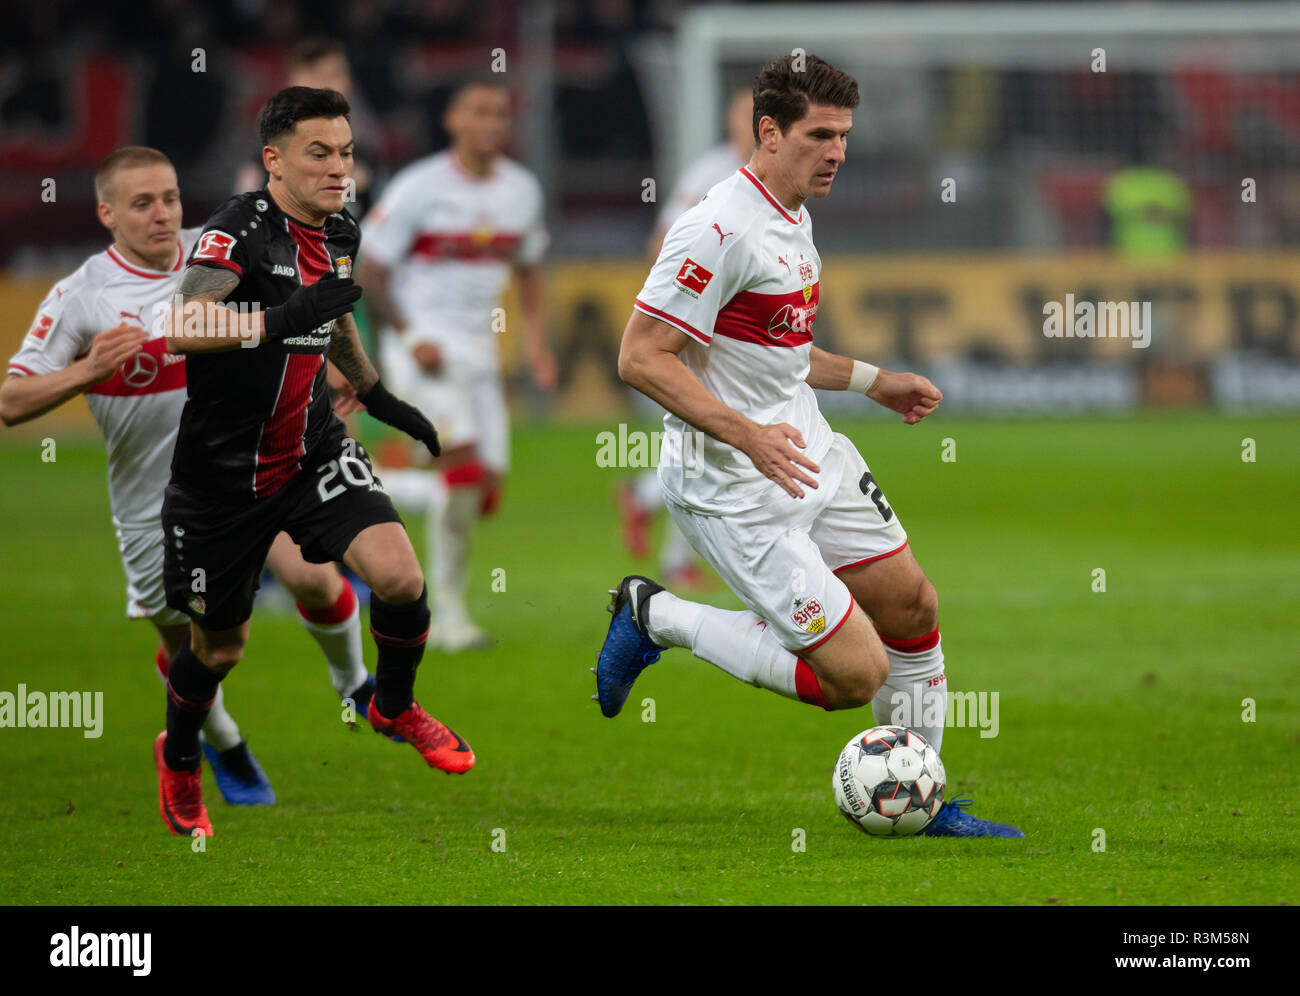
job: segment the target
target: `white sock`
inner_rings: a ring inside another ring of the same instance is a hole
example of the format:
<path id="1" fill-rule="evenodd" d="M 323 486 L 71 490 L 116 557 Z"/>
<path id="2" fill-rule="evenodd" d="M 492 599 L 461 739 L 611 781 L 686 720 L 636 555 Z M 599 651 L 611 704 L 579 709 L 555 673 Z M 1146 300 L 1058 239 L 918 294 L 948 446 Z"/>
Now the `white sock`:
<path id="1" fill-rule="evenodd" d="M 242 739 L 237 724 L 224 707 L 224 689 L 219 685 L 210 710 L 202 729 L 205 741 L 220 752 L 237 746 Z"/>
<path id="2" fill-rule="evenodd" d="M 903 652 L 884 643 L 890 662 L 890 673 L 871 704 L 877 724 L 903 726 L 921 735 L 936 751 L 940 752 L 947 713 L 947 693 L 942 646 L 936 629 L 934 647 L 914 653 Z"/>
<path id="3" fill-rule="evenodd" d="M 786 697 L 799 700 L 796 682 L 796 671 L 803 662 L 779 643 L 765 621 L 749 610 L 731 611 L 682 599 L 665 590 L 654 595 L 648 602 L 645 626 L 652 639 L 662 646 L 684 647 L 700 658 L 744 682 L 774 691 Z"/>
<path id="4" fill-rule="evenodd" d="M 350 602 L 351 611 L 346 618 L 336 622 L 319 622 L 307 618 L 302 607 L 298 608 L 303 626 L 316 641 L 325 657 L 329 668 L 331 683 L 341 699 L 358 689 L 366 681 L 367 674 L 364 662 L 361 626 L 358 600 L 348 581 L 343 579 L 345 590 L 334 610 L 345 610 Z"/>
<path id="5" fill-rule="evenodd" d="M 446 488 L 446 498 L 437 516 L 430 516 L 429 549 L 433 617 L 444 621 L 468 619 L 465 597 L 471 535 L 479 514 L 483 497 L 481 487 L 459 486 Z"/>
<path id="6" fill-rule="evenodd" d="M 694 551 L 674 520 L 669 516 L 664 521 L 660 555 L 660 565 L 664 574 L 671 574 L 678 570 L 691 566 L 695 555 Z"/>

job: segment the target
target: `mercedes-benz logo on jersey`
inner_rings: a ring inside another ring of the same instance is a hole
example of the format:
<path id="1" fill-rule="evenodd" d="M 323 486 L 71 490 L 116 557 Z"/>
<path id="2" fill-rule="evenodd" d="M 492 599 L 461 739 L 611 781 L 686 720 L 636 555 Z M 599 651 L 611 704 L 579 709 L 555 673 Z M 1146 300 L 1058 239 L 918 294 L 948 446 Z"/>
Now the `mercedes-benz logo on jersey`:
<path id="1" fill-rule="evenodd" d="M 123 381 L 128 385 L 135 388 L 145 388 L 154 381 L 158 373 L 158 362 L 156 358 L 146 353 L 140 353 L 123 364 L 121 370 Z"/>
<path id="2" fill-rule="evenodd" d="M 800 321 L 799 316 L 791 305 L 787 303 L 771 317 L 767 330 L 770 336 L 778 340 L 791 330 L 795 322 Z"/>

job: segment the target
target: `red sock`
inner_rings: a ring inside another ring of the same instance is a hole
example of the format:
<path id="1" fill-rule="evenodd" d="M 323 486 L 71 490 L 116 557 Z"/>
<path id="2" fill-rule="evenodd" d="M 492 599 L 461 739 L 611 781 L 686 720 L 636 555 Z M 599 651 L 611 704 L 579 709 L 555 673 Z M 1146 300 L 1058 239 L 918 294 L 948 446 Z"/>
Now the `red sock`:
<path id="1" fill-rule="evenodd" d="M 796 691 L 800 700 L 805 703 L 819 706 L 828 711 L 833 711 L 826 699 L 816 675 L 806 661 L 800 658 L 796 663 L 795 677 Z"/>
<path id="2" fill-rule="evenodd" d="M 155 668 L 165 682 L 167 681 L 170 664 L 170 658 L 164 649 L 160 647 L 157 651 L 155 659 Z"/>
<path id="3" fill-rule="evenodd" d="M 344 576 L 342 579 L 343 589 L 339 597 L 333 605 L 322 608 L 309 608 L 296 602 L 298 611 L 302 618 L 309 622 L 325 625 L 342 623 L 351 617 L 357 607 L 357 597 L 349 581 Z"/>

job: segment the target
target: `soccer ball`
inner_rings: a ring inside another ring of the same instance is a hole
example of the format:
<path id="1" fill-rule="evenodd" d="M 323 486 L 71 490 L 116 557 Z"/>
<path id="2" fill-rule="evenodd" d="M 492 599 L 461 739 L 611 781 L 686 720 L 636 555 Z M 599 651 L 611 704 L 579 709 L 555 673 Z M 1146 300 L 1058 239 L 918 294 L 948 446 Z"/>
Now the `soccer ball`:
<path id="1" fill-rule="evenodd" d="M 872 836 L 909 836 L 918 833 L 928 825 L 943 805 L 946 774 L 938 754 L 920 734 L 897 726 L 878 726 L 867 730 L 853 738 L 841 752 L 832 773 L 832 785 L 838 808 L 848 820 Z"/>

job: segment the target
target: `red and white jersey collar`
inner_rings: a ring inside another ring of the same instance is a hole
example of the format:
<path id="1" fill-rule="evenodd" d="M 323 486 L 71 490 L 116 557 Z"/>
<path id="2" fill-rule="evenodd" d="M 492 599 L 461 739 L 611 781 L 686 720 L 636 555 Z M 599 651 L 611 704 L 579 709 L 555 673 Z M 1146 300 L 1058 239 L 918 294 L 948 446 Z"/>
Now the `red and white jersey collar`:
<path id="1" fill-rule="evenodd" d="M 785 220 L 792 224 L 800 224 L 803 220 L 803 212 L 801 208 L 798 218 L 792 217 L 789 213 L 773 195 L 770 191 L 746 166 L 741 166 L 739 172 L 748 179 Z"/>
<path id="2" fill-rule="evenodd" d="M 176 260 L 174 264 L 169 270 L 163 271 L 144 269 L 127 262 L 121 254 L 117 252 L 114 246 L 110 246 L 106 251 L 109 258 L 133 275 L 150 279 L 163 279 L 180 270 L 184 255 L 179 238 L 176 243 Z"/>

